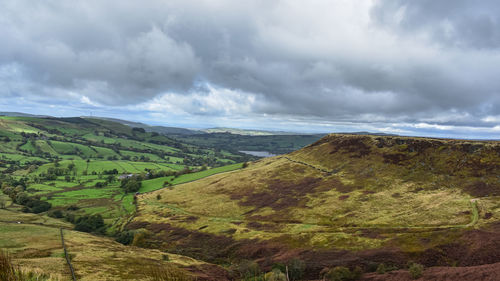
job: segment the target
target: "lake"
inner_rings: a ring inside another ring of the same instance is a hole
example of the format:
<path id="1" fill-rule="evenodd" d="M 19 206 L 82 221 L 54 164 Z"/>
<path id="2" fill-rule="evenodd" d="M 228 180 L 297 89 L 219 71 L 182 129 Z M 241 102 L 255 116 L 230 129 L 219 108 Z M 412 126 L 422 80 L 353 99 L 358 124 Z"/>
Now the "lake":
<path id="1" fill-rule="evenodd" d="M 239 152 L 247 154 L 254 156 L 261 157 L 272 157 L 277 155 L 275 154 L 273 154 L 266 151 L 239 151 Z"/>

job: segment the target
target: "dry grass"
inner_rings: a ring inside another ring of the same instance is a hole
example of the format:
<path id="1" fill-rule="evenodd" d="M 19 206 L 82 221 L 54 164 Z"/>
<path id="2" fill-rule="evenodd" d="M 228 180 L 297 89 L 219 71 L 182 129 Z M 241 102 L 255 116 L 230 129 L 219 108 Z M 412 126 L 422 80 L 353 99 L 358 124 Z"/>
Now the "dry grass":
<path id="1" fill-rule="evenodd" d="M 482 179 L 488 181 L 499 172 L 500 160 L 489 156 L 499 150 L 497 143 L 478 143 L 474 142 L 385 137 L 381 140 L 375 136 L 332 135 L 314 145 L 292 153 L 288 157 L 295 162 L 280 156 L 261 160 L 253 163 L 243 170 L 209 177 L 198 181 L 140 196 L 139 203 L 139 215 L 134 221 L 155 224 L 166 224 L 188 230 L 227 236 L 237 240 L 254 238 L 268 240 L 292 235 L 298 238 L 290 242 L 294 245 L 359 250 L 379 247 L 397 236 L 391 229 L 425 230 L 435 228 L 464 228 L 471 220 L 471 207 L 469 202 L 474 196 L 467 193 L 465 187 L 469 182 Z M 500 206 L 488 197 L 483 197 L 478 204 L 484 208 L 483 213 L 490 212 L 494 219 L 500 215 Z M 369 238 L 364 232 L 371 229 L 377 229 L 388 233 Z M 464 159 L 469 159 L 460 170 L 450 168 Z M 497 173 L 484 174 L 483 170 L 497 169 Z M 314 168 L 329 170 L 335 173 L 328 174 Z M 483 147 L 476 151 L 474 145 Z M 303 162 L 313 165 L 309 166 L 297 162 Z M 483 163 L 477 167 L 472 163 Z M 158 193 L 162 199 L 157 201 Z M 485 223 L 480 220 L 478 225 Z"/>
<path id="2" fill-rule="evenodd" d="M 151 273 L 148 269 L 152 267 L 166 268 L 175 273 L 190 275 L 181 269 L 181 267 L 195 267 L 207 264 L 188 257 L 168 253 L 169 261 L 164 260 L 165 253 L 158 250 L 152 250 L 126 246 L 120 244 L 108 238 L 95 236 L 85 233 L 69 230 L 64 230 L 66 245 L 71 256 L 78 280 L 150 280 Z M 48 220 L 50 226 L 36 225 L 29 222 L 44 220 L 36 215 L 5 211 L 10 220 L 24 219 L 28 222 L 19 223 L 0 223 L 0 248 L 8 249 L 12 260 L 24 272 L 36 273 L 41 276 L 49 276 L 51 280 L 68 280 L 70 277 L 68 268 L 64 259 L 58 226 L 54 221 Z"/>

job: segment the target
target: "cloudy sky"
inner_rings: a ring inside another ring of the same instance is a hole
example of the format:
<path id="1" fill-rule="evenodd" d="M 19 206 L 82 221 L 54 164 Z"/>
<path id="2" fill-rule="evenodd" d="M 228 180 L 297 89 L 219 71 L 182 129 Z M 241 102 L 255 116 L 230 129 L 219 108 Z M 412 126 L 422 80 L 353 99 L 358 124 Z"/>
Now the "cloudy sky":
<path id="1" fill-rule="evenodd" d="M 62 1 L 0 0 L 0 111 L 16 111 L 57 116 L 74 116 L 89 115 L 114 117 L 154 124 L 197 128 L 219 126 L 313 132 L 366 131 L 418 135 L 471 138 L 500 138 L 500 3 L 495 0 L 472 1 L 468 0 L 328 0 L 244 1 L 224 0 Z"/>

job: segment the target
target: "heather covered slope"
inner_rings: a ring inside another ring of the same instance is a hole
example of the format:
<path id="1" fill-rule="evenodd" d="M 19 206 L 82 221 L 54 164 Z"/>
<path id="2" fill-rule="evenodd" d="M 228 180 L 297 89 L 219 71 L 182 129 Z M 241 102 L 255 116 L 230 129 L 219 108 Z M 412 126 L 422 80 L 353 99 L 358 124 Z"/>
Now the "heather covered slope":
<path id="1" fill-rule="evenodd" d="M 139 197 L 138 215 L 128 226 L 132 229 L 147 229 L 151 246 L 170 250 L 183 249 L 181 253 L 212 262 L 237 262 L 242 259 L 257 260 L 264 268 L 275 262 L 297 257 L 306 261 L 308 276 L 317 276 L 322 268 L 342 264 L 351 266 L 360 265 L 368 271 L 371 263 L 390 263 L 402 267 L 410 258 L 427 266 L 444 265 L 475 265 L 500 261 L 500 252 L 495 252 L 500 242 L 498 222 L 500 207 L 497 197 L 500 193 L 500 144 L 496 142 L 481 142 L 386 136 L 330 135 L 313 144 L 291 154 L 255 161 L 243 170 L 217 175 L 170 189 L 164 189 Z"/>

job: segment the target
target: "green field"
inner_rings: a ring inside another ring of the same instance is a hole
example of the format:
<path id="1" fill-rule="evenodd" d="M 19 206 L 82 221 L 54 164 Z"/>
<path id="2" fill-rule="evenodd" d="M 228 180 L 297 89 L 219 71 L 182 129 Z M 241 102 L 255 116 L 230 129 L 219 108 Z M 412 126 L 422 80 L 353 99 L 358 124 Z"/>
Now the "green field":
<path id="1" fill-rule="evenodd" d="M 143 181 L 143 184 L 139 192 L 144 193 L 153 191 L 164 187 L 164 183 L 166 182 L 170 183 L 174 185 L 185 183 L 193 181 L 213 175 L 238 169 L 242 167 L 241 163 L 237 164 L 234 164 L 198 172 L 181 175 L 177 177 L 172 176 L 166 177 L 162 177 L 154 179 L 148 180 Z"/>
<path id="2" fill-rule="evenodd" d="M 246 161 L 249 157 L 241 154 L 215 150 L 181 142 L 164 136 L 130 128 L 122 124 L 98 119 L 76 118 L 50 118 L 0 117 L 0 146 L 0 168 L 2 172 L 1 182 L 14 187 L 21 185 L 28 197 L 48 202 L 52 205 L 52 211 L 59 210 L 65 214 L 70 206 L 77 206 L 77 210 L 67 212 L 77 216 L 88 214 L 99 214 L 103 216 L 105 223 L 109 225 L 109 231 L 115 231 L 135 210 L 132 193 L 128 194 L 120 187 L 120 175 L 132 174 L 145 179 L 139 192 L 151 191 L 163 187 L 163 182 L 168 181 L 173 185 L 198 179 L 214 174 L 239 168 L 242 164 L 233 164 Z M 203 166 L 208 169 L 203 171 L 148 180 L 149 173 L 173 173 L 189 169 L 195 171 Z"/>

